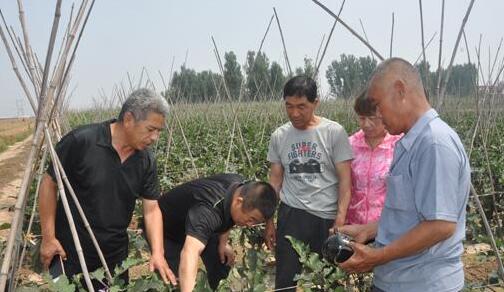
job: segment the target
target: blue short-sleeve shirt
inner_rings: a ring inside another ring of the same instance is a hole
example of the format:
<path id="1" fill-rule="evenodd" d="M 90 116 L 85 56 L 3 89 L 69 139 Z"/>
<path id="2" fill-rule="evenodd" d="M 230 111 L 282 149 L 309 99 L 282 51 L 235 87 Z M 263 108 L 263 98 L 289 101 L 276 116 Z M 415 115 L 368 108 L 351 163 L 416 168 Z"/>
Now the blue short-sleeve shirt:
<path id="1" fill-rule="evenodd" d="M 469 161 L 458 135 L 442 120 L 434 109 L 430 109 L 421 117 L 404 137 L 396 143 L 393 160 L 387 180 L 387 195 L 378 228 L 376 241 L 378 246 L 384 246 L 399 238 L 423 221 L 430 220 L 442 220 L 456 223 L 456 231 L 451 237 L 417 254 L 389 262 L 374 269 L 374 285 L 385 291 L 459 291 L 463 288 L 464 280 L 463 268 L 460 256 L 463 252 L 462 240 L 465 236 L 465 226 L 466 208 L 470 185 L 470 172 Z"/>

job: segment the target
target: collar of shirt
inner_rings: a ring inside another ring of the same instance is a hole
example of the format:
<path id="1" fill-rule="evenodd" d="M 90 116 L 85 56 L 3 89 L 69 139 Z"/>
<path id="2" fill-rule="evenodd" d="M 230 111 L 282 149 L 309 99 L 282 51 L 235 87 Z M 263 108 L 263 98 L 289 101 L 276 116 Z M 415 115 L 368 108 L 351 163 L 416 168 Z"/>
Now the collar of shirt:
<path id="1" fill-rule="evenodd" d="M 439 117 L 439 114 L 435 110 L 431 108 L 430 110 L 426 111 L 408 132 L 408 133 L 399 140 L 400 145 L 404 148 L 405 151 L 409 151 L 409 150 L 425 127 L 433 120 Z"/>
<path id="2" fill-rule="evenodd" d="M 108 147 L 112 147 L 112 141 L 110 125 L 118 120 L 114 119 L 110 119 L 112 120 L 104 121 L 102 124 L 102 130 L 98 137 L 97 136 L 97 140 L 96 144 L 101 146 Z"/>
<path id="3" fill-rule="evenodd" d="M 218 208 L 222 211 L 223 221 L 224 225 L 231 226 L 235 225 L 235 223 L 232 218 L 231 215 L 231 204 L 233 199 L 233 195 L 235 191 L 241 184 L 237 183 L 232 183 L 228 188 L 224 197 L 213 205 Z"/>
<path id="4" fill-rule="evenodd" d="M 100 146 L 108 148 L 118 155 L 116 156 L 119 157 L 119 156 L 115 148 L 113 147 L 112 142 L 111 130 L 110 125 L 113 123 L 117 122 L 117 119 L 113 118 L 115 119 L 108 120 L 101 123 L 101 131 L 98 135 L 96 142 L 97 145 Z M 145 157 L 146 153 L 147 150 L 135 150 L 133 154 L 128 157 L 126 161 L 125 161 L 120 164 L 123 164 L 132 159 L 137 159 L 137 157 Z"/>
<path id="5" fill-rule="evenodd" d="M 354 134 L 354 146 L 362 148 L 371 149 L 371 148 L 367 143 L 365 139 L 365 135 L 362 129 L 360 130 Z M 394 144 L 393 142 L 394 138 L 395 137 L 391 135 L 387 132 L 383 140 L 375 149 L 377 148 L 384 149 L 389 149 L 393 148 Z"/>

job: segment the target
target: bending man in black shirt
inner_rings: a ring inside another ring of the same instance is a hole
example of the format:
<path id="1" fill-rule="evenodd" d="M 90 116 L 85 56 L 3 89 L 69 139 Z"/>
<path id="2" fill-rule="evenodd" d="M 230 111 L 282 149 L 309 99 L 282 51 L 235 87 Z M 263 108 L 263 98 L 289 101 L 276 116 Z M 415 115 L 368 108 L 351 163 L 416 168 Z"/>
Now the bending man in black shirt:
<path id="1" fill-rule="evenodd" d="M 228 243 L 229 230 L 235 225 L 248 227 L 265 221 L 273 216 L 277 204 L 275 190 L 266 182 L 244 182 L 241 176 L 234 174 L 220 174 L 209 177 L 195 180 L 181 185 L 162 195 L 158 201 L 163 216 L 165 257 L 173 271 L 179 276 L 180 287 L 182 292 L 190 291 L 194 288 L 200 254 L 205 265 L 209 283 L 212 289 L 216 289 L 221 279 L 226 278 L 230 270 L 229 266 L 234 262 L 234 253 Z"/>
<path id="2" fill-rule="evenodd" d="M 158 139 L 168 111 L 168 105 L 162 97 L 149 89 L 139 89 L 132 93 L 125 102 L 117 119 L 81 127 L 72 131 L 62 138 L 56 147 L 56 151 L 104 255 L 106 261 L 111 271 L 128 256 L 128 241 L 127 228 L 131 220 L 136 199 L 141 198 L 143 202 L 144 217 L 147 224 L 147 236 L 151 245 L 150 269 L 159 271 L 162 278 L 175 284 L 176 280 L 168 266 L 163 254 L 162 217 L 157 201 L 160 193 L 154 156 L 147 148 Z M 41 183 L 39 204 L 42 238 L 40 253 L 42 262 L 45 268 L 49 268 L 53 278 L 62 273 L 58 255 L 64 259 L 64 270 L 69 277 L 82 271 L 61 200 L 57 200 L 57 185 L 52 165 Z M 72 199 L 68 199 L 82 247 L 88 270 L 92 271 L 102 266 L 100 260 L 89 235 Z M 93 283 L 95 290 L 102 288 L 99 283 Z M 127 272 L 121 276 L 127 281 Z"/>

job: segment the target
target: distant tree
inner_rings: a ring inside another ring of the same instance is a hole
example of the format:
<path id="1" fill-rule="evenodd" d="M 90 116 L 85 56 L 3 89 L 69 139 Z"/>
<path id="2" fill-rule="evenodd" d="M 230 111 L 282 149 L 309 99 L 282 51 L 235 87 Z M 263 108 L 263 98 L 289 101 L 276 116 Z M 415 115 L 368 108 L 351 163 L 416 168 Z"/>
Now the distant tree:
<path id="1" fill-rule="evenodd" d="M 446 95 L 459 96 L 466 96 L 474 93 L 478 75 L 476 67 L 474 64 L 465 63 L 467 64 L 460 65 L 460 64 L 452 66 L 452 69 L 446 90 Z M 416 65 L 416 66 L 421 76 L 423 84 L 427 91 L 428 95 L 432 97 L 437 95 L 437 82 L 438 76 L 437 72 L 430 70 L 430 66 L 429 62 L 425 67 L 423 61 Z M 441 85 L 442 87 L 443 81 L 447 74 L 446 69 L 441 68 Z"/>
<path id="2" fill-rule="evenodd" d="M 182 65 L 179 72 L 175 72 L 172 78 L 171 85 L 170 94 L 175 102 L 181 100 L 188 102 L 202 102 L 214 98 L 217 94 L 217 90 L 221 91 L 221 75 L 208 71 L 197 72 L 193 69 L 189 69 Z"/>
<path id="3" fill-rule="evenodd" d="M 261 53 L 257 54 L 253 51 L 249 51 L 247 54 L 247 59 L 245 71 L 247 75 L 246 84 L 248 98 L 249 100 L 260 99 L 264 98 L 268 94 L 270 90 L 269 79 L 269 61 L 265 53 Z"/>
<path id="4" fill-rule="evenodd" d="M 475 91 L 475 85 L 477 84 L 478 72 L 476 66 L 472 64 L 467 63 L 462 65 L 454 65 L 447 85 L 446 92 L 447 94 L 455 96 L 467 96 L 473 94 Z M 446 72 L 445 74 L 442 76 L 446 76 Z"/>
<path id="5" fill-rule="evenodd" d="M 330 64 L 326 72 L 326 77 L 330 87 L 330 91 L 333 95 L 344 98 L 350 98 L 356 94 L 356 92 L 364 87 L 377 64 L 377 62 L 368 56 L 358 58 L 353 55 L 342 54 L 339 61 L 335 60 Z"/>
<path id="6" fill-rule="evenodd" d="M 304 67 L 299 67 L 295 69 L 295 74 L 298 75 L 302 75 L 310 77 L 313 77 L 313 75 L 315 71 L 314 63 L 312 59 L 307 57 L 304 57 Z"/>
<path id="7" fill-rule="evenodd" d="M 222 85 L 222 79 L 220 75 L 209 70 L 207 70 L 197 73 L 197 81 L 196 85 L 198 90 L 196 90 L 197 94 L 194 101 L 200 102 L 214 99 L 217 95 L 218 90 L 221 95 L 224 91 Z"/>
<path id="8" fill-rule="evenodd" d="M 420 61 L 422 62 L 416 64 L 415 66 L 417 69 L 421 77 L 423 85 L 427 95 L 432 101 L 432 97 L 436 95 L 437 93 L 437 76 L 436 72 L 431 72 L 430 68 L 430 64 L 428 62 L 424 63 L 424 61 Z"/>
<path id="9" fill-rule="evenodd" d="M 193 98 L 194 90 L 193 91 L 194 85 L 197 81 L 197 74 L 194 69 L 189 69 L 184 66 L 181 66 L 180 71 L 176 71 L 173 75 L 171 82 L 171 95 L 175 101 L 180 100 L 184 100 L 189 101 Z"/>
<path id="10" fill-rule="evenodd" d="M 269 84 L 270 84 L 274 94 L 275 95 L 281 94 L 286 78 L 281 67 L 277 62 L 273 61 L 270 67 L 269 72 L 269 80 L 270 78 Z"/>
<path id="11" fill-rule="evenodd" d="M 232 99 L 238 99 L 240 92 L 242 82 L 243 78 L 240 66 L 237 61 L 237 58 L 234 52 L 230 51 L 231 52 L 226 52 L 224 57 L 225 61 L 224 68 L 224 78 L 230 92 Z"/>

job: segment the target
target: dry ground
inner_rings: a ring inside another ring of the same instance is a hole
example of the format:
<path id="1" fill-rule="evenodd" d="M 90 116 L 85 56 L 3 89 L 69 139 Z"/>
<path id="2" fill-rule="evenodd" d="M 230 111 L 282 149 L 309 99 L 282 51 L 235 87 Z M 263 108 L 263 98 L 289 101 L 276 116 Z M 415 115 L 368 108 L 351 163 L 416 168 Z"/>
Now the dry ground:
<path id="1" fill-rule="evenodd" d="M 4 151 L 11 145 L 15 143 L 23 140 L 29 135 L 33 132 L 33 128 L 34 122 L 32 118 L 4 118 L 0 120 L 0 152 Z"/>
<path id="2" fill-rule="evenodd" d="M 10 223 L 12 216 L 12 210 L 16 200 L 25 167 L 25 163 L 30 149 L 31 135 L 33 128 L 33 119 L 0 119 L 0 226 L 4 223 Z M 5 240 L 8 234 L 8 228 L 0 231 L 0 239 Z M 1 152 L 1 148 L 5 148 L 5 151 Z"/>

